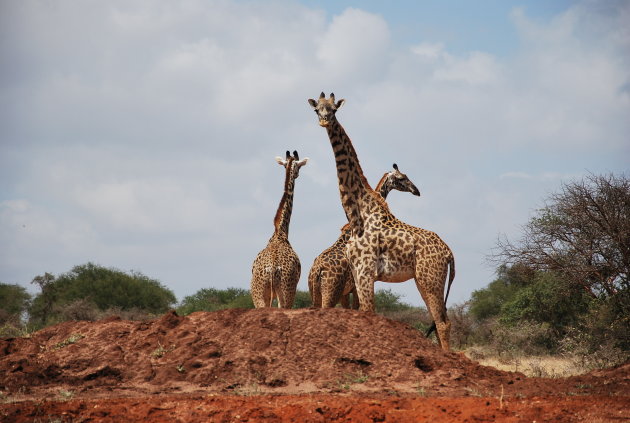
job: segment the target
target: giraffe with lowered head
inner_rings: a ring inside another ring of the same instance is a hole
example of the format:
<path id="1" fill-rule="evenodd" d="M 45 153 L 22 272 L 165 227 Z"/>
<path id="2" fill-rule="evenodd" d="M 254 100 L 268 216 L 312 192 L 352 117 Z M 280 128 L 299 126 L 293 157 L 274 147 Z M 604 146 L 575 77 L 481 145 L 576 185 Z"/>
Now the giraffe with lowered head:
<path id="1" fill-rule="evenodd" d="M 446 301 L 455 273 L 453 252 L 436 233 L 409 225 L 399 220 L 391 213 L 385 200 L 371 188 L 363 173 L 355 150 L 350 139 L 336 117 L 336 112 L 345 103 L 343 99 L 336 101 L 333 93 L 327 100 L 322 92 L 318 100 L 308 99 L 317 116 L 320 125 L 326 129 L 335 158 L 342 206 L 347 216 L 351 231 L 346 249 L 346 253 L 352 269 L 361 310 L 374 312 L 374 281 L 401 282 L 414 278 L 419 291 L 436 324 L 438 342 L 445 351 L 449 349 L 450 324 L 446 310 Z M 445 297 L 443 293 L 448 276 L 448 289 Z"/>
<path id="2" fill-rule="evenodd" d="M 314 261 L 309 273 L 308 282 L 313 306 L 326 308 L 335 306 L 340 300 L 343 308 L 349 308 L 349 294 L 353 292 L 353 309 L 359 307 L 354 281 L 349 263 L 346 257 L 346 245 L 350 236 L 350 228 L 347 224 L 341 229 L 341 234 L 334 244 L 322 252 Z M 400 171 L 397 165 L 393 163 L 393 170 L 385 173 L 377 184 L 375 191 L 385 199 L 391 190 L 398 190 L 404 192 L 408 192 L 420 197 L 420 191 L 406 175 Z"/>
<path id="3" fill-rule="evenodd" d="M 292 211 L 295 181 L 299 175 L 299 169 L 307 163 L 308 158 L 300 159 L 296 151 L 291 155 L 287 150 L 285 159 L 276 156 L 276 161 L 285 168 L 284 192 L 274 219 L 275 230 L 266 247 L 259 253 L 254 261 L 252 269 L 251 294 L 255 308 L 270 307 L 275 297 L 279 308 L 292 308 L 301 271 L 301 267 L 299 259 L 292 247 L 288 238 L 290 220 Z"/>

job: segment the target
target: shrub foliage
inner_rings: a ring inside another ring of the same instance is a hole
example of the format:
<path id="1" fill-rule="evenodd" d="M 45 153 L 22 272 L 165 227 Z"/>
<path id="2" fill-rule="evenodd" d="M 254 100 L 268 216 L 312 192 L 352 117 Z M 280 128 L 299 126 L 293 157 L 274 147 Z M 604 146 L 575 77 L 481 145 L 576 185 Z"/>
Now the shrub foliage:
<path id="1" fill-rule="evenodd" d="M 93 314 L 88 310 L 92 305 L 96 310 L 103 311 L 114 309 L 125 311 L 136 309 L 142 310 L 147 313 L 157 314 L 165 312 L 176 303 L 176 298 L 171 290 L 163 286 L 158 282 L 138 272 L 126 273 L 116 269 L 103 267 L 92 263 L 88 263 L 84 265 L 76 266 L 70 271 L 56 278 L 49 273 L 35 278 L 32 282 L 40 286 L 41 292 L 34 298 L 29 312 L 31 321 L 34 325 L 39 327 L 65 320 L 68 316 L 68 308 L 75 310 L 78 316 L 89 316 Z"/>

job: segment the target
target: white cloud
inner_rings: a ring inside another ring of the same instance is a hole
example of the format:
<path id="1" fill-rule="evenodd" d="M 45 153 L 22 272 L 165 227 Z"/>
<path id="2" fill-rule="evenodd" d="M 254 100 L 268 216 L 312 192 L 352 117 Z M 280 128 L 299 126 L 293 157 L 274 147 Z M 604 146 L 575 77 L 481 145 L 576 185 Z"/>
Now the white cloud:
<path id="1" fill-rule="evenodd" d="M 414 46 L 412 46 L 410 50 L 413 54 L 418 56 L 427 61 L 432 62 L 438 59 L 443 57 L 445 55 L 443 43 L 429 43 L 425 42 Z"/>
<path id="2" fill-rule="evenodd" d="M 318 38 L 316 56 L 321 64 L 318 70 L 321 74 L 320 79 L 336 84 L 354 82 L 369 82 L 381 76 L 381 72 L 385 70 L 388 64 L 390 39 L 388 25 L 381 17 L 358 9 L 348 8 L 340 15 L 334 17 L 324 33 Z"/>
<path id="3" fill-rule="evenodd" d="M 456 82 L 460 82 L 473 85 L 492 83 L 497 83 L 501 76 L 501 67 L 496 58 L 489 54 L 478 51 L 474 51 L 470 53 L 465 57 L 457 57 L 448 53 L 442 43 L 422 43 L 412 47 L 410 50 L 413 55 L 422 59 L 422 61 L 433 66 L 432 78 L 436 81 Z"/>
<path id="4" fill-rule="evenodd" d="M 496 83 L 500 76 L 500 67 L 493 56 L 482 52 L 472 52 L 467 58 L 459 60 L 448 57 L 446 66 L 435 71 L 434 75 L 436 80 L 453 81 L 459 81 L 474 85 L 490 83 Z"/>

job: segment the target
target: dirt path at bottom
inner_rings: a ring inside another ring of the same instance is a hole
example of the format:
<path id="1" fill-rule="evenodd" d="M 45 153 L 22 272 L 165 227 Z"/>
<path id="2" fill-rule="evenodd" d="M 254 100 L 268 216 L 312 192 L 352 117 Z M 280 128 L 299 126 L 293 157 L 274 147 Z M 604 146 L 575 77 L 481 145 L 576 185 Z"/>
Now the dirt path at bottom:
<path id="1" fill-rule="evenodd" d="M 199 396 L 182 395 L 88 400 L 22 402 L 0 405 L 1 422 L 150 422 L 154 423 L 169 422 L 367 422 L 581 422 L 615 422 L 630 421 L 630 397 L 595 396 L 579 397 L 539 397 L 503 400 L 495 398 L 465 397 L 461 398 L 441 397 L 426 398 L 415 396 L 309 394 L 305 395 L 270 395 L 248 396 L 219 395 Z"/>

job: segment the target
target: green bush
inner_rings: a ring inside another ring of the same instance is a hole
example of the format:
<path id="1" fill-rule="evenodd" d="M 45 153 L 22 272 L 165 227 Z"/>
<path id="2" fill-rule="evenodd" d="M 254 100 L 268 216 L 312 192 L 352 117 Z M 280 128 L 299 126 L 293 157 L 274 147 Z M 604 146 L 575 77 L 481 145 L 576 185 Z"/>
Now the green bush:
<path id="1" fill-rule="evenodd" d="M 22 336 L 26 334 L 28 330 L 24 323 L 23 318 L 30 304 L 31 297 L 22 286 L 0 283 L 0 338 L 4 338 Z"/>
<path id="2" fill-rule="evenodd" d="M 296 293 L 295 299 L 293 307 L 295 309 L 304 308 L 308 308 L 312 306 L 312 300 L 309 292 L 307 291 L 302 291 L 298 290 Z"/>
<path id="3" fill-rule="evenodd" d="M 560 343 L 569 330 L 578 330 L 605 333 L 610 334 L 615 318 L 603 319 L 601 315 L 596 321 L 611 323 L 608 327 L 601 327 L 597 330 L 584 323 L 590 320 L 588 315 L 598 301 L 579 285 L 567 281 L 551 271 L 534 271 L 523 265 L 516 265 L 511 267 L 501 266 L 498 272 L 499 278 L 485 288 L 474 292 L 470 301 L 470 312 L 475 324 L 475 333 L 470 334 L 469 341 L 489 345 L 500 353 L 516 353 L 520 347 L 522 353 L 553 353 L 558 350 Z"/>
<path id="4" fill-rule="evenodd" d="M 519 322 L 528 321 L 540 324 L 546 324 L 555 334 L 558 339 L 562 337 L 569 326 L 575 325 L 588 310 L 591 298 L 587 296 L 585 292 L 574 285 L 567 283 L 562 279 L 549 272 L 537 272 L 531 283 L 518 291 L 513 298 L 501 306 L 501 314 L 500 321 L 509 326 L 513 326 Z"/>
<path id="5" fill-rule="evenodd" d="M 179 315 L 187 315 L 193 312 L 200 311 L 215 311 L 228 308 L 254 308 L 249 291 L 244 289 L 236 288 L 229 288 L 222 290 L 214 288 L 204 288 L 190 296 L 186 296 L 182 301 L 177 310 Z"/>
<path id="6" fill-rule="evenodd" d="M 25 288 L 18 285 L 0 283 L 0 325 L 10 321 L 17 323 L 21 323 L 22 315 L 27 311 L 31 298 Z"/>
<path id="7" fill-rule="evenodd" d="M 374 300 L 375 304 L 376 312 L 382 314 L 388 312 L 403 311 L 415 308 L 414 307 L 400 300 L 402 296 L 398 294 L 394 293 L 389 289 L 379 289 L 375 291 Z"/>
<path id="8" fill-rule="evenodd" d="M 254 306 L 249 290 L 238 288 L 228 288 L 224 289 L 210 288 L 203 288 L 192 295 L 185 297 L 180 304 L 177 310 L 180 315 L 186 315 L 198 311 L 215 311 L 225 309 L 235 308 L 252 309 Z M 295 298 L 293 308 L 307 308 L 312 305 L 309 292 L 297 290 Z M 274 299 L 274 308 L 277 304 Z"/>
<path id="9" fill-rule="evenodd" d="M 139 309 L 152 314 L 161 314 L 170 309 L 176 302 L 176 298 L 171 290 L 163 286 L 157 281 L 137 272 L 126 273 L 118 270 L 88 263 L 84 265 L 74 267 L 70 272 L 63 274 L 57 278 L 49 274 L 35 278 L 33 282 L 39 284 L 42 292 L 35 297 L 29 310 L 31 323 L 37 327 L 41 327 L 59 322 L 70 317 L 68 313 L 72 314 L 72 308 L 76 309 L 74 318 L 80 315 L 89 318 L 96 316 L 96 311 L 89 309 L 94 308 L 100 312 L 111 309 L 129 310 Z M 70 311 L 63 311 L 69 307 Z"/>
<path id="10" fill-rule="evenodd" d="M 485 288 L 473 292 L 469 304 L 470 313 L 478 320 L 499 316 L 503 305 L 511 300 L 521 289 L 530 284 L 534 274 L 534 272 L 524 266 L 516 265 L 511 267 L 504 266 L 500 266 L 497 271 L 498 278 L 492 282 Z"/>

